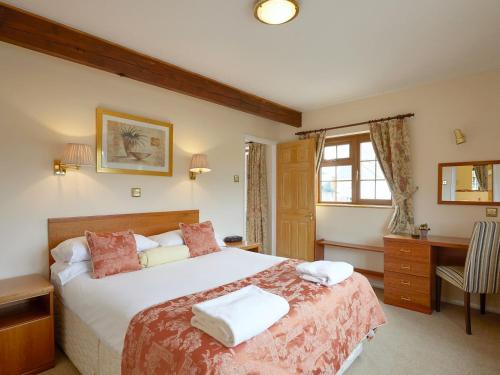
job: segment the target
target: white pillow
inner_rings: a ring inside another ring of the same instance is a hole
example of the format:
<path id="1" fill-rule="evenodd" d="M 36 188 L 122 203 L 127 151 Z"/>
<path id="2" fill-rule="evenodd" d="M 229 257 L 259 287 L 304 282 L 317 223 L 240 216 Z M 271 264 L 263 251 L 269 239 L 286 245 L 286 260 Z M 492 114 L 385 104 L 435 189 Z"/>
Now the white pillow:
<path id="1" fill-rule="evenodd" d="M 87 273 L 92 271 L 92 266 L 91 261 L 83 261 L 76 263 L 64 263 L 56 262 L 51 265 L 51 277 L 52 281 L 55 281 L 58 285 L 62 286 L 77 276 L 82 274 Z"/>
<path id="2" fill-rule="evenodd" d="M 175 246 L 184 245 L 184 241 L 182 235 L 182 230 L 175 230 L 156 235 L 150 236 L 149 239 L 158 242 L 160 246 L 164 247 L 165 246 Z M 219 247 L 224 247 L 226 246 L 221 236 L 215 233 L 215 238 L 217 243 Z"/>
<path id="3" fill-rule="evenodd" d="M 56 262 L 65 263 L 75 263 L 89 260 L 91 259 L 87 241 L 85 236 L 67 239 L 51 250 L 51 253 Z M 137 251 L 139 252 L 158 247 L 160 244 L 142 235 L 134 234 L 134 237 L 136 241 Z"/>
<path id="4" fill-rule="evenodd" d="M 59 263 L 75 263 L 90 260 L 90 256 L 87 241 L 85 237 L 81 236 L 82 237 L 71 238 L 64 241 L 51 250 L 51 254 L 55 261 Z"/>
<path id="5" fill-rule="evenodd" d="M 224 241 L 223 242 L 223 237 L 219 236 L 216 232 L 215 234 L 215 238 L 218 246 L 221 247 L 226 247 L 226 245 Z"/>
<path id="6" fill-rule="evenodd" d="M 163 233 L 151 236 L 148 238 L 150 239 L 157 242 L 160 246 L 164 247 L 165 246 L 176 246 L 183 245 L 184 243 L 181 230 L 173 230 L 175 231 L 170 231 Z"/>
<path id="7" fill-rule="evenodd" d="M 161 245 L 157 242 L 149 238 L 142 235 L 134 234 L 135 240 L 136 241 L 137 251 L 140 252 L 152 249 L 160 246 Z"/>

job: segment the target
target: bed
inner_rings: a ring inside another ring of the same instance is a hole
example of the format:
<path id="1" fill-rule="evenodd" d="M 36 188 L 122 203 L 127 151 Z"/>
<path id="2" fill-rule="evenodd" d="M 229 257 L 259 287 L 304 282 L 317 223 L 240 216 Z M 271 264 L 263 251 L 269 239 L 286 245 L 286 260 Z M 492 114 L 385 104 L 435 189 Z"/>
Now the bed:
<path id="1" fill-rule="evenodd" d="M 139 327 L 138 335 L 133 336 L 134 330 L 144 316 L 186 309 L 190 306 L 186 299 L 197 295 L 201 299 L 227 292 L 228 288 L 238 288 L 249 283 L 262 284 L 269 289 L 276 287 L 275 294 L 289 289 L 291 295 L 296 294 L 289 282 L 295 261 L 233 248 L 227 248 L 218 252 L 129 273 L 115 275 L 101 279 L 92 279 L 90 274 L 82 274 L 61 287 L 56 286 L 56 338 L 59 345 L 82 374 L 120 374 L 125 357 L 144 356 L 153 362 L 152 357 L 161 356 L 163 347 L 155 352 L 150 348 L 158 347 L 157 342 L 141 349 L 146 352 L 138 353 L 135 342 L 143 340 L 142 332 L 149 327 Z M 50 219 L 48 223 L 49 249 L 68 238 L 81 236 L 85 230 L 98 231 L 114 231 L 128 229 L 147 236 L 177 229 L 180 222 L 198 223 L 198 210 L 182 211 L 119 215 Z M 385 318 L 377 306 L 372 307 L 377 313 L 362 311 L 364 315 L 378 315 L 363 317 L 370 323 L 361 329 L 364 333 L 354 340 L 344 333 L 352 331 L 352 327 L 340 327 L 341 334 L 337 341 L 342 344 L 339 353 L 333 353 L 338 359 L 335 370 L 325 372 L 342 374 L 361 353 L 365 337 L 373 335 L 373 329 L 385 322 Z M 349 282 L 350 286 L 335 290 L 339 303 L 351 304 L 351 298 L 359 304 L 359 293 L 369 296 L 373 291 L 363 276 L 355 274 Z M 204 355 L 216 346 L 212 338 L 189 326 L 181 346 L 186 345 L 186 338 L 195 335 L 205 341 Z M 262 348 L 268 346 L 277 347 L 262 334 L 239 347 Z M 187 349 L 171 348 L 163 360 L 175 352 L 176 358 L 182 356 L 184 363 L 196 361 L 195 353 L 189 353 Z M 280 271 L 285 277 L 286 287 L 268 284 Z M 228 373 L 219 369 L 214 371 L 192 365 L 190 373 Z M 216 348 L 217 353 L 225 356 L 238 350 Z M 179 315 L 169 319 L 174 324 L 181 325 L 183 317 Z M 324 292 L 325 287 L 311 292 L 317 297 Z M 128 373 L 145 373 L 137 367 L 135 371 L 124 371 Z M 280 327 L 271 327 L 275 335 Z M 163 367 L 163 373 L 174 372 Z M 321 287 L 309 283 L 308 288 Z M 241 370 L 241 374 L 253 371 Z M 49 254 L 49 263 L 54 262 Z"/>

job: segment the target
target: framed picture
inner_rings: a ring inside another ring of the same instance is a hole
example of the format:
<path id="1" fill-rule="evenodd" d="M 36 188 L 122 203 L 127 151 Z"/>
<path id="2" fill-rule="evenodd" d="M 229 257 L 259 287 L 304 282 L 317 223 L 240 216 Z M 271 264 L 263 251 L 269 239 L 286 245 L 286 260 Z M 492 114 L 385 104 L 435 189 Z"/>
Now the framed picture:
<path id="1" fill-rule="evenodd" d="M 166 176 L 172 176 L 173 154 L 173 124 L 141 117 L 98 108 L 96 112 L 97 132 L 96 148 L 97 154 L 97 172 L 106 173 L 134 174 Z"/>

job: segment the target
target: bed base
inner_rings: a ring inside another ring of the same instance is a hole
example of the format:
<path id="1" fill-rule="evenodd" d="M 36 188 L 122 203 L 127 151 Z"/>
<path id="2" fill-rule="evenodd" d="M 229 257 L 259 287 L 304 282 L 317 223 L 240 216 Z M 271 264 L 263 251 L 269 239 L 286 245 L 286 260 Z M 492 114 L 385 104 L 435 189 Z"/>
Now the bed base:
<path id="1" fill-rule="evenodd" d="M 55 311 L 56 317 L 55 321 L 56 341 L 60 347 L 82 375 L 121 375 L 121 354 L 114 351 L 101 341 L 93 331 L 73 312 L 61 303 L 60 299 L 55 297 Z"/>

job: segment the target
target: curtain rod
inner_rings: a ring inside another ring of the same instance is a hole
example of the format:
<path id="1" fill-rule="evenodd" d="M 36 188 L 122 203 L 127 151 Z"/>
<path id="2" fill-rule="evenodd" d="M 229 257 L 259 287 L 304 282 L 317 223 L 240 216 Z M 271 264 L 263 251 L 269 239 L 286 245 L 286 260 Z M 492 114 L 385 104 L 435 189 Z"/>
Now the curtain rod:
<path id="1" fill-rule="evenodd" d="M 377 119 L 366 121 L 339 126 L 324 128 L 298 132 L 294 134 L 297 135 L 302 135 L 311 133 L 315 133 L 330 130 L 344 128 L 360 125 L 373 123 L 382 121 L 386 121 L 396 119 L 401 119 L 405 118 L 412 117 L 416 114 L 412 113 L 405 113 L 407 114 L 403 114 L 384 118 Z"/>

